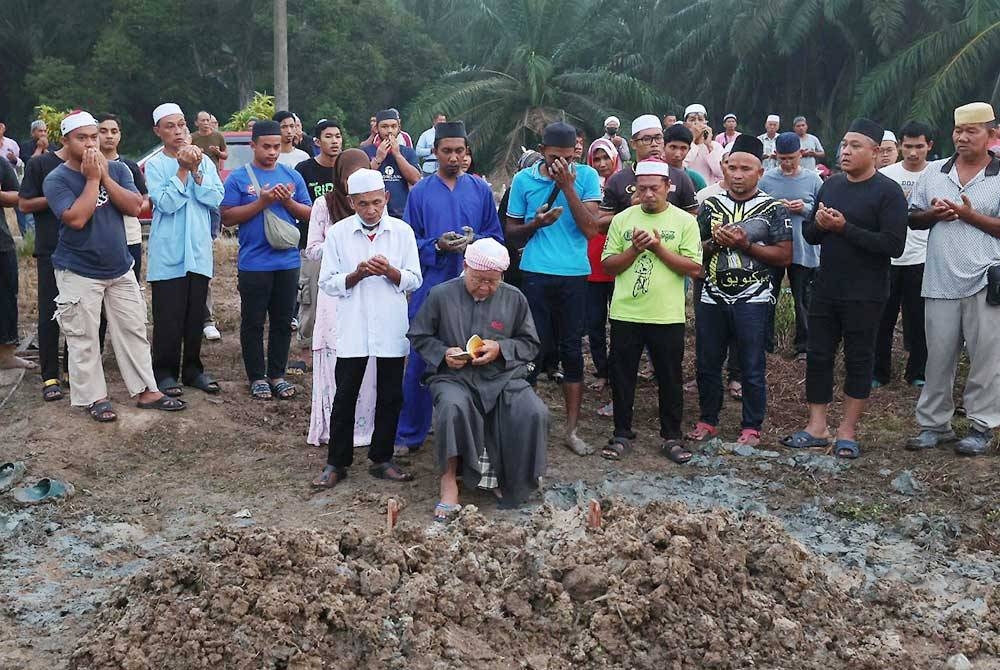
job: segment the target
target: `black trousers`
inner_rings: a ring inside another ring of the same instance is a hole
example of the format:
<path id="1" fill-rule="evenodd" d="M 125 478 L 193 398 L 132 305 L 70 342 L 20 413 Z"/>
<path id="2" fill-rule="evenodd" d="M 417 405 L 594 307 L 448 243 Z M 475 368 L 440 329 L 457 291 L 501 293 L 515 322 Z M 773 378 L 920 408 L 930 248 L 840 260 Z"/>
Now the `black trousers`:
<path id="1" fill-rule="evenodd" d="M 142 285 L 141 275 L 142 261 L 142 243 L 140 242 L 132 245 L 128 245 L 128 249 L 134 261 L 133 270 L 135 276 L 138 283 Z"/>
<path id="2" fill-rule="evenodd" d="M 866 399 L 870 396 L 874 356 L 875 339 L 884 306 L 884 301 L 852 301 L 831 299 L 824 296 L 814 296 L 810 308 L 806 386 L 807 402 L 815 404 L 827 404 L 833 400 L 834 367 L 837 349 L 843 340 L 845 371 L 844 393 L 853 399 Z"/>
<path id="3" fill-rule="evenodd" d="M 874 379 L 884 385 L 892 380 L 892 355 L 893 337 L 898 316 L 901 310 L 905 346 L 909 353 L 904 375 L 905 382 L 912 383 L 918 379 L 924 379 L 927 356 L 927 346 L 924 322 L 924 300 L 921 295 L 924 264 L 903 266 L 890 266 L 890 294 L 883 313 L 876 340 L 874 372 Z"/>
<path id="4" fill-rule="evenodd" d="M 683 388 L 682 365 L 684 350 L 684 324 L 645 324 L 611 319 L 611 353 L 609 361 L 609 371 L 614 411 L 614 436 L 632 438 L 633 409 L 639 364 L 643 350 L 647 349 L 658 383 L 658 405 L 661 437 L 665 439 L 680 438 L 683 409 Z"/>
<path id="5" fill-rule="evenodd" d="M 169 378 L 189 383 L 205 371 L 200 356 L 205 309 L 209 278 L 203 275 L 188 272 L 184 277 L 149 282 L 152 293 L 153 334 L 151 351 L 154 377 L 158 383 Z"/>
<path id="6" fill-rule="evenodd" d="M 37 325 L 40 372 L 43 381 L 60 378 L 59 369 L 59 340 L 60 330 L 58 324 L 53 318 L 56 309 L 55 300 L 58 294 L 58 288 L 56 284 L 53 267 L 50 256 L 37 256 L 36 261 L 37 279 L 38 321 Z M 64 361 L 69 359 L 65 356 Z"/>
<path id="7" fill-rule="evenodd" d="M 247 375 L 250 382 L 267 378 L 272 379 L 282 378 L 285 374 L 292 332 L 291 325 L 298 289 L 298 267 L 288 270 L 266 271 L 238 271 L 238 288 L 241 299 L 241 320 L 240 333 L 242 354 Z M 269 328 L 266 367 L 263 336 L 265 320 L 269 320 Z"/>
<path id="8" fill-rule="evenodd" d="M 812 288 L 816 269 L 798 265 L 792 264 L 785 268 L 772 268 L 771 273 L 773 293 L 775 300 L 770 309 L 767 331 L 767 350 L 773 353 L 776 345 L 775 336 L 775 318 L 777 302 L 780 298 L 780 291 L 786 272 L 788 276 L 794 304 L 795 324 L 794 346 L 796 354 L 807 352 L 808 332 L 808 309 L 812 294 Z"/>
<path id="9" fill-rule="evenodd" d="M 18 256 L 15 249 L 0 251 L 0 345 L 15 345 L 19 343 L 18 324 Z M 4 226 L 7 222 L 2 222 Z"/>
<path id="10" fill-rule="evenodd" d="M 587 334 L 592 361 L 596 370 L 595 377 L 607 379 L 609 374 L 607 333 L 608 311 L 615 282 L 587 282 Z"/>
<path id="11" fill-rule="evenodd" d="M 345 358 L 337 357 L 335 375 L 336 388 L 330 419 L 330 434 L 327 464 L 342 470 L 353 463 L 355 414 L 356 406 L 369 357 Z M 376 402 L 373 437 L 367 457 L 376 464 L 390 461 L 393 455 L 398 422 L 403 400 L 403 378 L 406 358 L 376 358 Z"/>

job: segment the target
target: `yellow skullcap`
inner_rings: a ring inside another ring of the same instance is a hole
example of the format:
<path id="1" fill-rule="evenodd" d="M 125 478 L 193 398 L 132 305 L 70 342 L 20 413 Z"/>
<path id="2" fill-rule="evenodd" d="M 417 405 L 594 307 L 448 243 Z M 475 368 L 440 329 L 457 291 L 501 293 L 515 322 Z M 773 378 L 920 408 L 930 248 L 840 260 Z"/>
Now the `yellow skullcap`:
<path id="1" fill-rule="evenodd" d="M 989 123 L 996 119 L 993 108 L 990 104 L 983 102 L 974 102 L 956 108 L 954 112 L 955 124 L 958 125 L 974 123 Z"/>

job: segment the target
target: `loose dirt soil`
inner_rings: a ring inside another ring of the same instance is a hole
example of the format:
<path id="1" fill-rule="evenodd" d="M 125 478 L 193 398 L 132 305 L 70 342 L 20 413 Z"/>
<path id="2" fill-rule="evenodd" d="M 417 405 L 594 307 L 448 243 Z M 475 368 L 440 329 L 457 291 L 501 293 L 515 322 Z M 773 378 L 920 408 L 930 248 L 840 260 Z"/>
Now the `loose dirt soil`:
<path id="1" fill-rule="evenodd" d="M 803 365 L 777 355 L 768 358 L 769 401 L 764 445 L 753 451 L 728 444 L 738 434 L 739 403 L 725 404 L 722 441 L 711 442 L 687 467 L 670 464 L 657 450 L 654 382 L 643 381 L 637 398 L 637 448 L 623 463 L 574 456 L 557 444 L 563 417 L 558 386 L 544 381 L 538 390 L 554 413 L 549 473 L 539 497 L 523 510 L 498 512 L 489 497 L 465 490 L 462 501 L 475 505 L 448 529 L 436 528 L 430 519 L 438 479 L 426 449 L 409 460 L 416 481 L 396 486 L 370 478 L 360 461 L 342 487 L 316 494 L 308 486 L 326 458 L 322 450 L 306 445 L 311 379 L 305 375 L 297 400 L 261 403 L 248 399 L 239 350 L 234 245 L 220 241 L 213 292 L 223 341 L 204 346 L 204 360 L 225 391 L 215 398 L 188 389 L 189 410 L 178 414 L 141 411 L 130 405 L 110 352 L 105 366 L 120 419 L 100 426 L 67 402 L 43 403 L 37 376 L 27 375 L 0 410 L 0 461 L 23 460 L 30 480 L 53 475 L 74 482 L 78 495 L 62 505 L 23 509 L 0 495 L 0 668 L 623 668 L 941 668 L 953 654 L 964 653 L 977 669 L 1000 668 L 1000 609 L 994 589 L 1000 570 L 1000 511 L 996 454 L 962 461 L 945 449 L 915 455 L 900 448 L 912 431 L 916 391 L 896 383 L 875 392 L 861 434 L 864 456 L 852 463 L 819 452 L 791 453 L 776 441 L 804 424 Z M 596 444 L 608 439 L 611 421 L 595 414 L 607 397 L 588 393 L 583 435 Z M 33 262 L 22 261 L 22 326 L 35 322 Z M 595 532 L 584 529 L 584 509 L 591 498 L 603 501 L 605 526 Z M 403 504 L 399 529 L 385 533 L 385 507 L 390 496 Z M 690 391 L 684 409 L 689 423 L 697 416 L 697 393 Z M 0 376 L 0 402 L 6 397 L 14 378 Z M 689 340 L 685 369 L 693 379 L 693 341 Z"/>

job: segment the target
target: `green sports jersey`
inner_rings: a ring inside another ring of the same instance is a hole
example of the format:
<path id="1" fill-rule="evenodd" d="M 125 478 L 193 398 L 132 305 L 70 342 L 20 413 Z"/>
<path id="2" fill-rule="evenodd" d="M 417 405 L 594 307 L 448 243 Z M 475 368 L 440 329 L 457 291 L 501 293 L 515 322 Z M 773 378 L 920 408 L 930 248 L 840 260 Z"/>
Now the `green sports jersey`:
<path id="1" fill-rule="evenodd" d="M 652 251 L 648 250 L 641 253 L 632 265 L 616 276 L 609 318 L 629 322 L 659 324 L 685 323 L 685 292 L 684 277 L 667 266 Z M 631 244 L 633 229 L 642 229 L 656 234 L 668 249 L 700 263 L 702 259 L 701 240 L 697 221 L 693 216 L 673 205 L 658 214 L 646 214 L 640 206 L 631 206 L 615 216 L 611 222 L 601 260 L 626 250 Z"/>

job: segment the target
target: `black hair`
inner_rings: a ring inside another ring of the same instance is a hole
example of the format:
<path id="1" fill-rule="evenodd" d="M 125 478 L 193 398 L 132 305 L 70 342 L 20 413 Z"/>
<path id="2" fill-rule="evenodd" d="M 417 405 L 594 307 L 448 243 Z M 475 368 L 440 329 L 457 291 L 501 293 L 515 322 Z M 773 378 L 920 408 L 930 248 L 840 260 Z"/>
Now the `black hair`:
<path id="1" fill-rule="evenodd" d="M 576 131 L 576 137 L 579 138 L 585 139 L 586 135 L 585 131 L 581 128 L 577 128 Z"/>
<path id="2" fill-rule="evenodd" d="M 664 144 L 676 141 L 680 141 L 690 146 L 693 142 L 693 134 L 689 128 L 682 124 L 674 124 L 667 128 L 666 132 L 664 134 Z"/>
<path id="3" fill-rule="evenodd" d="M 334 119 L 320 119 L 314 128 L 313 133 L 314 138 L 318 140 L 323 131 L 329 128 L 336 128 L 342 132 L 343 132 L 340 122 Z"/>
<path id="4" fill-rule="evenodd" d="M 272 120 L 280 124 L 285 120 L 290 118 L 294 119 L 296 117 L 290 111 L 286 110 L 279 110 L 273 115 Z"/>
<path id="5" fill-rule="evenodd" d="M 920 121 L 911 120 L 905 123 L 899 131 L 900 140 L 906 137 L 914 138 L 923 137 L 930 143 L 934 140 L 933 135 L 933 131 L 930 125 Z"/>
<path id="6" fill-rule="evenodd" d="M 119 118 L 117 115 L 110 113 L 99 113 L 95 118 L 98 123 L 102 123 L 106 121 L 113 121 L 121 128 L 121 123 Z"/>
<path id="7" fill-rule="evenodd" d="M 437 149 L 440 140 L 445 139 L 452 139 L 447 137 L 443 138 L 438 138 L 436 135 L 433 144 L 433 149 Z M 469 144 L 467 136 L 466 138 L 460 138 L 465 140 L 465 145 L 468 150 L 470 145 Z"/>

